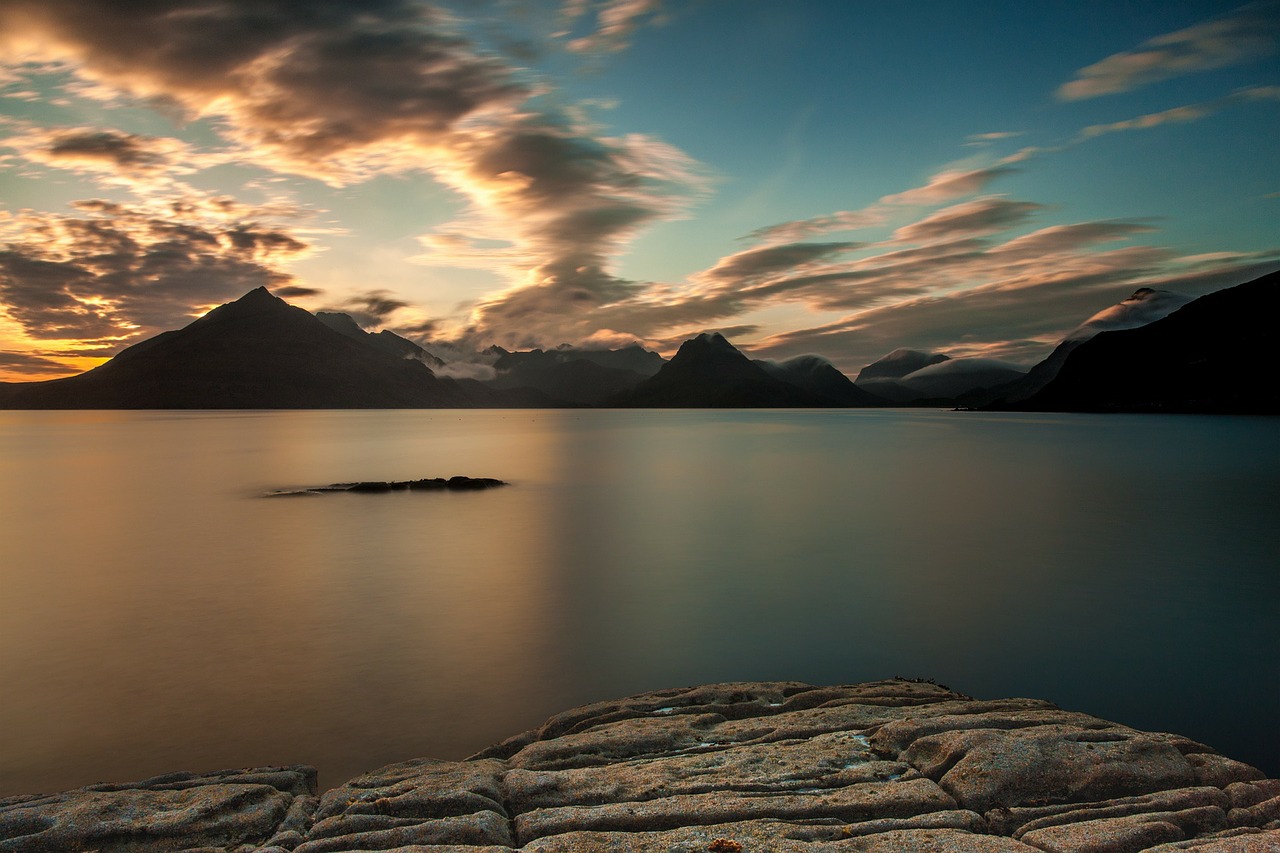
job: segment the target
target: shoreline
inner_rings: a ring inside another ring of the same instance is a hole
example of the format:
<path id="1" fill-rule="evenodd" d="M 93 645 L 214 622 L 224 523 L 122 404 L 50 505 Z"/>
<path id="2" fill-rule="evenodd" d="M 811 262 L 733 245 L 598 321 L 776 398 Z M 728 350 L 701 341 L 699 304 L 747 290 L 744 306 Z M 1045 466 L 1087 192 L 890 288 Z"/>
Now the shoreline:
<path id="1" fill-rule="evenodd" d="M 785 682 L 728 683 L 654 692 L 572 708 L 462 761 L 414 759 L 373 770 L 317 795 L 315 768 L 299 766 L 166 775 L 134 783 L 93 785 L 63 793 L 0 798 L 0 852 L 171 850 L 280 853 L 350 853 L 369 850 L 436 851 L 754 851 L 901 850 L 1114 853 L 1195 848 L 1203 853 L 1273 853 L 1280 850 L 1280 781 L 1178 734 L 1144 732 L 1035 699 L 977 700 L 930 682 L 894 679 L 831 687 Z"/>

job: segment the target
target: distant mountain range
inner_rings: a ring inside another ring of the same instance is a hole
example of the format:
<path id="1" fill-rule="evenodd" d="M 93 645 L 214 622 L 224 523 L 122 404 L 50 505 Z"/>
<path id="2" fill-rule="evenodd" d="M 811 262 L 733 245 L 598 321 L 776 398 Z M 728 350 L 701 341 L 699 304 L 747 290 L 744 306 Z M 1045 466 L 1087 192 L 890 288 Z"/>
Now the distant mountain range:
<path id="1" fill-rule="evenodd" d="M 740 408 L 861 406 L 883 404 L 882 400 L 858 388 L 825 360 L 807 356 L 781 363 L 753 361 L 736 349 L 720 333 L 703 333 L 683 343 L 674 357 L 654 375 L 609 401 L 613 406 L 655 408 Z"/>
<path id="2" fill-rule="evenodd" d="M 329 311 L 313 315 L 258 288 L 179 329 L 138 343 L 96 368 L 78 376 L 41 382 L 0 383 L 0 408 L 232 408 L 689 407 L 855 407 L 911 405 L 1042 411 L 1217 412 L 1280 413 L 1280 391 L 1267 371 L 1274 314 L 1280 305 L 1280 272 L 1196 299 L 1145 288 L 1073 329 L 1048 358 L 1028 371 L 1000 361 L 899 349 L 866 366 L 853 382 L 821 356 L 807 355 L 780 362 L 749 359 L 719 333 L 707 332 L 686 341 L 669 361 L 637 345 L 609 351 L 574 348 L 512 352 L 494 347 L 484 353 L 486 380 L 448 378 L 451 366 L 421 345 L 388 331 L 368 333 L 348 315 Z"/>

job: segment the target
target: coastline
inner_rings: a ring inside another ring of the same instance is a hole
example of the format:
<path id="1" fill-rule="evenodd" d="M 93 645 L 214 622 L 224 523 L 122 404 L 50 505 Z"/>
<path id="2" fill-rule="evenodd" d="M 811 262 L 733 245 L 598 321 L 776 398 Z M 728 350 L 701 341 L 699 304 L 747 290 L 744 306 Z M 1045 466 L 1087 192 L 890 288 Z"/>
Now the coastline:
<path id="1" fill-rule="evenodd" d="M 317 796 L 315 769 L 303 766 L 172 774 L 134 783 L 96 785 L 51 795 L 21 795 L 0 800 L 0 851 L 261 851 L 265 853 L 345 853 L 370 850 L 427 851 L 748 851 L 907 850 L 1081 853 L 1134 853 L 1141 850 L 1268 853 L 1280 850 L 1280 781 L 1178 734 L 1144 732 L 1035 699 L 978 700 L 930 682 L 897 679 L 831 687 L 785 682 L 728 683 L 654 692 L 573 708 L 462 761 L 414 759 L 365 773 Z"/>

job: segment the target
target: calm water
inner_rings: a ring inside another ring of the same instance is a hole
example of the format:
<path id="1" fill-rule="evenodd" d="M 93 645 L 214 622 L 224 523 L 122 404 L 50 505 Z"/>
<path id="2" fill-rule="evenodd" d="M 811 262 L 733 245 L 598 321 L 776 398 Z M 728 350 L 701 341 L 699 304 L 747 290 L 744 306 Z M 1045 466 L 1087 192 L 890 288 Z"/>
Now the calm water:
<path id="1" fill-rule="evenodd" d="M 163 771 L 298 762 L 318 764 L 324 786 L 381 764 L 416 756 L 461 757 L 575 704 L 639 691 L 716 680 L 793 679 L 832 684 L 900 675 L 932 677 L 978 697 L 1035 696 L 1141 727 L 1183 732 L 1280 775 L 1280 419 L 1045 416 L 886 411 L 684 412 L 264 412 L 257 413 L 0 413 L 0 795 L 138 778 Z M 515 485 L 490 492 L 262 498 L 264 490 L 359 480 L 456 475 L 503 477 Z"/>

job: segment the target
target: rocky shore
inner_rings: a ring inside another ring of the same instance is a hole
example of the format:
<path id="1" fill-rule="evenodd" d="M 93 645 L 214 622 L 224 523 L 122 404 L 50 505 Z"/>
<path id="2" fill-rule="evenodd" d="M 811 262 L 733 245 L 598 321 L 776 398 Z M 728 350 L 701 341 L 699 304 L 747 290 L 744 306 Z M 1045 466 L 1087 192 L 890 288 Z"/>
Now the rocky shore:
<path id="1" fill-rule="evenodd" d="M 0 850 L 27 853 L 113 853 L 153 851 L 296 853 L 493 853 L 515 850 L 543 853 L 822 853 L 829 851 L 1044 853 L 1174 853 L 1280 853 L 1280 781 L 1179 735 L 1144 732 L 1034 699 L 978 700 L 931 683 L 896 680 L 832 687 L 786 682 L 722 684 L 654 692 L 573 709 L 464 761 L 413 760 L 377 769 L 317 796 L 315 770 L 304 766 L 173 774 L 136 783 L 96 785 L 53 795 L 25 795 L 0 800 Z"/>

